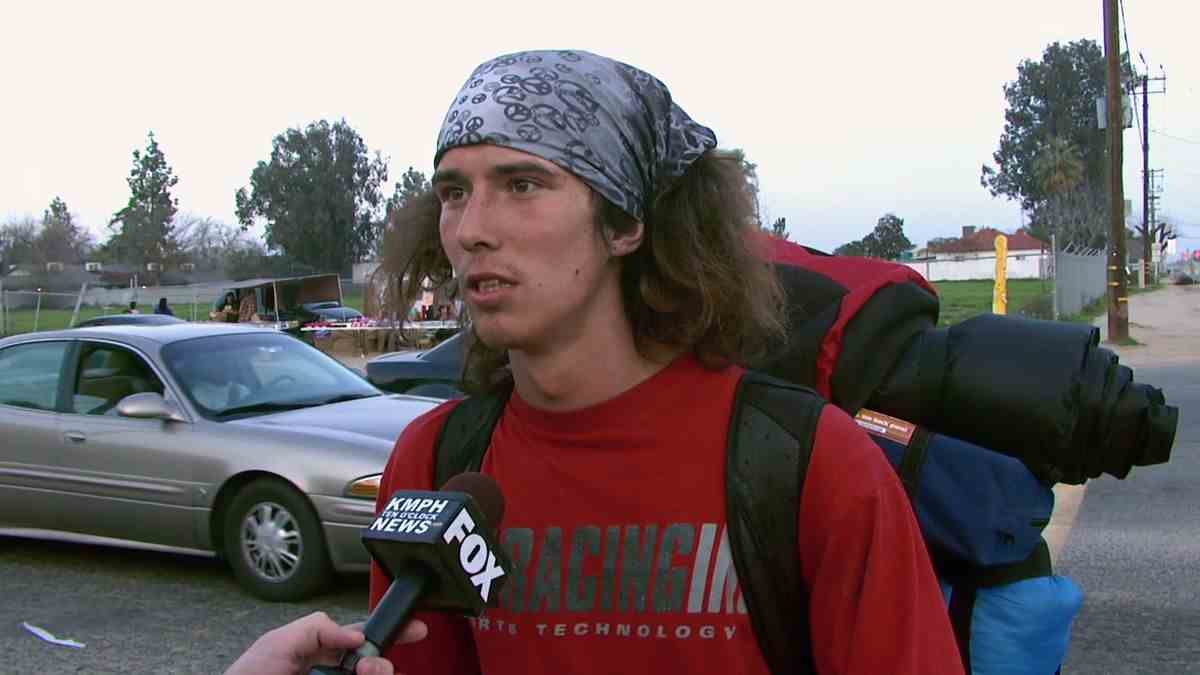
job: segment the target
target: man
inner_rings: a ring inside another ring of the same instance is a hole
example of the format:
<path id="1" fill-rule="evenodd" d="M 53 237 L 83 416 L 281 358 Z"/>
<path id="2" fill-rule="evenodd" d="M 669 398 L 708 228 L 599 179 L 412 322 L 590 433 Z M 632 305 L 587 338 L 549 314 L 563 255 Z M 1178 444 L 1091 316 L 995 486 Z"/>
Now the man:
<path id="1" fill-rule="evenodd" d="M 239 305 L 237 320 L 239 322 L 251 322 L 257 320 L 257 297 L 254 289 L 243 289 Z"/>
<path id="2" fill-rule="evenodd" d="M 726 442 L 741 366 L 764 354 L 781 335 L 782 293 L 750 243 L 754 213 L 740 161 L 717 150 L 715 133 L 691 120 L 657 79 L 635 68 L 584 52 L 550 51 L 505 55 L 477 67 L 453 102 L 438 138 L 432 199 L 418 200 L 397 216 L 387 263 L 395 277 L 456 284 L 464 297 L 472 338 L 463 382 L 477 391 L 513 386 L 481 468 L 500 484 L 508 503 L 500 537 L 517 566 L 498 606 L 477 621 L 423 613 L 428 638 L 393 648 L 385 656 L 403 673 L 767 673 L 767 668 L 728 564 L 724 491 Z M 798 556 L 809 597 L 816 673 L 961 674 L 962 669 L 940 592 L 906 495 L 885 457 L 846 414 L 828 405 L 819 421 L 799 513 L 800 551 L 780 550 L 777 555 Z M 448 402 L 405 428 L 381 481 L 381 499 L 398 489 L 432 489 L 436 438 L 455 402 Z M 372 572 L 371 603 L 377 603 L 389 581 L 378 566 Z M 402 289 L 400 307 L 411 303 L 422 289 L 413 284 Z"/>

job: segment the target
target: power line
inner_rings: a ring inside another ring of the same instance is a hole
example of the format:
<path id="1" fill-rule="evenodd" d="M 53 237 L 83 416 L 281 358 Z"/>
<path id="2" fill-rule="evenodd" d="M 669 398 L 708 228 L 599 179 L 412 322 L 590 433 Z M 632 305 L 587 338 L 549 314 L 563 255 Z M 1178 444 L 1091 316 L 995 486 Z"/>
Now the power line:
<path id="1" fill-rule="evenodd" d="M 1167 133 L 1155 130 L 1152 130 L 1151 133 L 1169 138 L 1178 141 L 1191 144 L 1195 144 L 1200 145 L 1200 141 L 1172 135 Z"/>
<path id="2" fill-rule="evenodd" d="M 1124 0 L 1120 0 L 1121 26 L 1124 38 L 1127 54 L 1132 55 L 1133 51 L 1128 35 L 1127 28 L 1127 21 L 1125 15 L 1125 11 Z M 1140 134 L 1144 136 L 1146 132 L 1142 127 L 1136 104 L 1135 106 L 1131 101 L 1131 106 L 1135 119 L 1136 128 L 1138 128 Z M 1129 93 L 1132 94 L 1134 88 L 1133 81 L 1137 80 L 1135 71 L 1133 79 L 1130 83 L 1129 88 Z M 1147 65 L 1147 71 L 1149 70 Z"/>

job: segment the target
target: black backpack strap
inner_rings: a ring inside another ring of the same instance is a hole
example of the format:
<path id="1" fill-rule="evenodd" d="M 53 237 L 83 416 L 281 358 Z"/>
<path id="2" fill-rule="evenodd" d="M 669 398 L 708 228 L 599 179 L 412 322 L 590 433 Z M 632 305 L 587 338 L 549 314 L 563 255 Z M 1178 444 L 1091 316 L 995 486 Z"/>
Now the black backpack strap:
<path id="1" fill-rule="evenodd" d="M 465 471 L 478 471 L 489 446 L 492 433 L 502 414 L 512 391 L 511 381 L 497 390 L 483 395 L 469 397 L 461 401 L 449 414 L 439 434 L 435 447 L 435 462 L 434 489 L 438 488 L 450 478 Z"/>
<path id="2" fill-rule="evenodd" d="M 728 445 L 726 478 L 728 535 L 732 556 L 755 635 L 771 672 L 780 675 L 815 673 L 809 619 L 809 596 L 801 574 L 798 549 L 800 496 L 811 455 L 814 437 L 824 402 L 813 390 L 750 371 L 743 376 L 736 395 Z"/>
<path id="3" fill-rule="evenodd" d="M 932 434 L 923 427 L 917 427 L 904 453 L 899 467 L 897 467 L 898 475 L 915 512 L 920 489 L 920 481 L 926 459 L 928 455 L 928 445 Z"/>

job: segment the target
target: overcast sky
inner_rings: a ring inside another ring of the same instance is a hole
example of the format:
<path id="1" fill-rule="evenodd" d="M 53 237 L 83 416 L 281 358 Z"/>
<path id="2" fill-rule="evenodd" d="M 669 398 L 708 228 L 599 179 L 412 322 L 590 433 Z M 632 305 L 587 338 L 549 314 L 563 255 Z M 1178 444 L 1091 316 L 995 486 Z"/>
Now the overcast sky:
<path id="1" fill-rule="evenodd" d="M 1022 224 L 1017 203 L 992 197 L 979 185 L 980 165 L 989 162 L 1003 128 L 1003 85 L 1014 78 L 1021 58 L 1038 59 L 1048 42 L 1102 37 L 1101 0 L 914 0 L 910 2 L 760 3 L 744 0 L 715 4 L 609 0 L 597 3 L 456 3 L 62 2 L 41 1 L 0 4 L 0 95 L 0 219 L 40 215 L 57 194 L 101 240 L 109 217 L 125 204 L 132 149 L 143 147 L 152 129 L 178 178 L 179 211 L 235 223 L 234 196 L 258 161 L 268 158 L 274 135 L 319 119 L 346 119 L 389 163 L 392 182 L 411 164 L 429 175 L 437 129 L 453 95 L 476 64 L 501 53 L 534 48 L 572 48 L 594 51 L 643 68 L 662 79 L 688 114 L 715 130 L 723 147 L 741 147 L 758 167 L 766 217 L 786 217 L 792 239 L 827 249 L 866 235 L 885 211 L 900 215 L 913 242 L 957 234 L 963 225 L 988 225 L 1011 231 Z M 1151 166 L 1166 170 L 1160 209 L 1189 236 L 1183 247 L 1200 249 L 1200 54 L 1196 47 L 1200 13 L 1194 0 L 1125 0 L 1129 44 L 1168 75 L 1167 93 L 1151 98 Z M 1136 130 L 1125 132 L 1125 187 L 1141 221 L 1141 154 Z"/>

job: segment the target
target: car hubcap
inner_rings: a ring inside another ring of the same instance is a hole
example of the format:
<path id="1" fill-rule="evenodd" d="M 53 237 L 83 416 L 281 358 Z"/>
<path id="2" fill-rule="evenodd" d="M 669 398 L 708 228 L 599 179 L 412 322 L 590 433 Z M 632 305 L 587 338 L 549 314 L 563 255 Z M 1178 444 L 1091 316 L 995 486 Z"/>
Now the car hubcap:
<path id="1" fill-rule="evenodd" d="M 241 528 L 241 541 L 243 554 L 256 574 L 268 581 L 277 582 L 285 580 L 294 573 L 301 559 L 302 551 L 302 537 L 297 523 L 292 514 L 279 504 L 266 502 L 257 505 L 247 513 Z"/>

